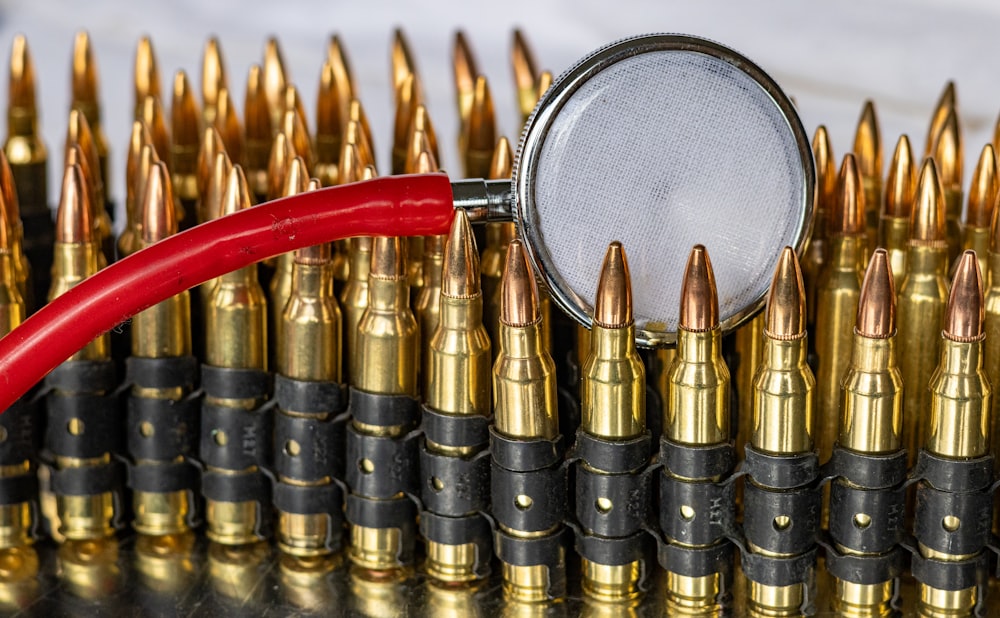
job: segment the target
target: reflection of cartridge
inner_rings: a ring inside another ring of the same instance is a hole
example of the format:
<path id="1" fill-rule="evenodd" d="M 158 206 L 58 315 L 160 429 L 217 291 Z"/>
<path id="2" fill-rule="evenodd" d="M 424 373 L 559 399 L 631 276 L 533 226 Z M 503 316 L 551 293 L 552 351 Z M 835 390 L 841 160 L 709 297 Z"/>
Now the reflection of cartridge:
<path id="1" fill-rule="evenodd" d="M 208 297 L 205 309 L 206 357 L 202 369 L 201 383 L 205 394 L 202 409 L 200 456 L 205 468 L 201 490 L 206 500 L 207 535 L 210 540 L 226 545 L 241 545 L 265 538 L 269 518 L 271 497 L 270 482 L 261 470 L 270 452 L 269 411 L 261 406 L 268 399 L 269 383 L 267 372 L 266 331 L 266 300 L 257 279 L 257 265 L 253 264 L 220 276 Z M 250 197 L 242 169 L 236 164 L 229 172 L 222 201 L 222 215 L 230 214 L 250 207 Z"/>
<path id="2" fill-rule="evenodd" d="M 464 213 L 457 211 L 443 253 L 443 273 L 439 287 L 440 319 L 438 327 L 428 333 L 423 420 L 425 443 L 421 453 L 421 494 L 425 508 L 420 521 L 421 531 L 427 542 L 427 572 L 432 578 L 449 583 L 469 581 L 487 576 L 492 550 L 491 533 L 488 522 L 479 512 L 487 510 L 489 503 L 488 417 L 490 410 L 490 342 L 482 322 L 483 300 L 480 290 L 479 261 L 471 225 Z"/>
<path id="3" fill-rule="evenodd" d="M 566 476 L 561 464 L 554 364 L 542 340 L 542 317 L 539 311 L 537 287 L 522 244 L 516 239 L 509 244 L 501 288 L 500 351 L 493 369 L 494 424 L 491 431 L 492 477 L 491 481 L 492 511 L 498 526 L 494 539 L 496 553 L 503 565 L 504 591 L 514 600 L 535 602 L 561 597 L 565 590 L 565 556 L 563 519 L 567 497 Z"/>
<path id="4" fill-rule="evenodd" d="M 983 286 L 975 253 L 966 250 L 958 263 L 949 298 L 941 338 L 940 361 L 929 384 L 931 395 L 926 437 L 912 476 L 921 479 L 917 486 L 914 532 L 919 552 L 912 557 L 911 568 L 919 588 L 918 610 L 924 615 L 969 615 L 982 599 L 986 565 L 985 547 L 989 537 L 992 511 L 991 487 L 993 466 L 989 451 L 990 429 L 989 414 L 992 389 L 983 371 Z"/>
<path id="5" fill-rule="evenodd" d="M 814 437 L 821 462 L 828 459 L 835 441 L 840 393 L 840 381 L 850 360 L 851 326 L 857 305 L 867 246 L 864 215 L 865 209 L 859 174 L 853 155 L 849 154 L 844 157 L 837 185 L 837 197 L 832 209 L 828 227 L 829 249 L 828 260 L 820 275 L 816 299 L 816 337 L 815 348 L 818 358 L 817 383 L 817 427 Z"/>
<path id="6" fill-rule="evenodd" d="M 114 366 L 110 359 L 109 338 L 105 332 L 72 356 L 46 378 L 48 415 L 44 448 L 51 468 L 51 490 L 56 495 L 52 524 L 53 534 L 72 540 L 98 539 L 112 534 L 121 514 L 120 491 L 123 470 L 112 456 L 120 447 L 122 423 L 117 413 L 117 404 L 111 394 L 116 384 Z M 100 249 L 94 240 L 95 228 L 86 182 L 79 166 L 74 165 L 66 168 L 58 214 L 53 276 L 49 298 L 54 299 L 97 271 Z"/>
<path id="7" fill-rule="evenodd" d="M 418 394 L 419 332 L 410 304 L 403 239 L 379 237 L 374 240 L 371 258 L 368 305 L 359 323 L 356 344 L 357 373 L 351 376 L 350 408 L 352 419 L 347 430 L 345 476 L 351 492 L 347 499 L 346 516 L 350 526 L 350 558 L 356 566 L 373 571 L 396 571 L 413 564 L 416 537 L 416 505 L 406 494 L 415 494 L 417 487 L 417 434 L 413 432 L 418 420 Z"/>
<path id="8" fill-rule="evenodd" d="M 127 428 L 127 450 L 134 462 L 130 472 L 130 486 L 133 490 L 134 528 L 143 535 L 184 534 L 194 518 L 194 493 L 197 489 L 198 470 L 186 459 L 195 455 L 197 447 L 198 400 L 187 397 L 196 383 L 197 364 L 191 353 L 190 302 L 188 291 L 179 294 L 137 314 L 133 320 L 131 354 L 127 362 L 127 380 L 133 384 L 128 401 Z M 140 247 L 149 246 L 175 233 L 178 227 L 169 172 L 163 163 L 157 163 L 150 172 L 142 207 Z"/>
<path id="9" fill-rule="evenodd" d="M 640 580 L 650 567 L 644 563 L 648 538 L 641 528 L 647 514 L 647 487 L 642 472 L 648 462 L 650 450 L 650 435 L 646 428 L 645 369 L 635 349 L 631 283 L 625 252 L 619 242 L 612 242 L 607 251 L 601 271 L 594 308 L 594 319 L 589 350 L 582 367 L 581 426 L 576 435 L 576 454 L 582 459 L 576 470 L 576 517 L 580 524 L 575 545 L 582 558 L 582 585 L 585 593 L 597 599 L 619 601 L 638 597 Z"/>
<path id="10" fill-rule="evenodd" d="M 668 397 L 665 403 L 660 458 L 664 466 L 660 481 L 660 527 L 667 539 L 658 556 L 661 565 L 667 572 L 667 605 L 672 610 L 687 613 L 719 612 L 728 596 L 734 553 L 732 544 L 723 537 L 724 526 L 732 523 L 735 508 L 733 484 L 719 485 L 715 483 L 730 473 L 736 460 L 730 436 L 730 375 L 721 354 L 721 333 L 716 285 L 707 251 L 699 244 L 692 249 L 686 266 L 681 295 L 677 352 L 672 364 L 667 370 Z"/>
<path id="11" fill-rule="evenodd" d="M 945 203 L 934 160 L 929 159 L 924 162 L 918 183 L 916 197 L 911 216 L 906 275 L 899 285 L 898 300 L 899 364 L 905 386 L 903 408 L 903 436 L 911 467 L 915 463 L 918 449 L 923 445 L 931 396 L 927 386 L 937 364 L 940 344 L 940 332 L 947 299 L 948 243 L 946 237 Z"/>
<path id="12" fill-rule="evenodd" d="M 829 535 L 834 546 L 826 549 L 826 567 L 836 580 L 833 607 L 845 616 L 886 616 L 892 614 L 891 602 L 896 591 L 896 579 L 901 569 L 901 540 L 903 525 L 906 454 L 902 447 L 902 400 L 903 384 L 896 359 L 895 293 L 889 252 L 879 248 L 872 256 L 865 276 L 856 317 L 851 362 L 843 380 L 843 399 L 838 440 L 830 467 L 834 478 L 830 491 Z"/>
<path id="13" fill-rule="evenodd" d="M 282 336 L 278 342 L 275 388 L 274 469 L 278 477 L 274 493 L 275 506 L 278 511 L 277 541 L 283 552 L 303 558 L 323 557 L 340 550 L 343 524 L 343 492 L 335 480 L 343 474 L 344 419 L 337 418 L 346 406 L 346 394 L 341 387 L 341 312 L 332 293 L 332 267 L 329 245 L 320 245 L 295 251 L 290 295 L 282 314 Z"/>
<path id="14" fill-rule="evenodd" d="M 820 494 L 816 481 L 819 475 L 812 434 L 816 382 L 808 365 L 805 314 L 805 290 L 794 249 L 786 246 L 780 257 L 769 292 L 763 332 L 763 359 L 753 383 L 753 429 L 747 447 L 744 467 L 747 472 L 743 501 L 743 524 L 748 550 L 741 563 L 749 584 L 749 608 L 753 616 L 799 616 L 812 596 L 814 563 L 816 558 L 815 536 L 819 526 Z"/>
<path id="15" fill-rule="evenodd" d="M 160 600 L 157 593 L 166 595 L 177 594 L 192 587 L 199 572 L 198 565 L 193 558 L 196 537 L 194 532 L 189 531 L 179 535 L 148 536 L 144 535 L 137 535 L 133 552 L 133 569 L 138 576 L 143 588 L 153 593 L 150 602 L 152 607 L 157 607 Z"/>
<path id="16" fill-rule="evenodd" d="M 111 613 L 117 613 L 112 602 L 122 583 L 122 574 L 118 563 L 119 553 L 118 540 L 112 537 L 99 539 L 68 541 L 59 547 L 57 558 L 57 574 L 62 586 L 75 597 L 105 604 Z"/>

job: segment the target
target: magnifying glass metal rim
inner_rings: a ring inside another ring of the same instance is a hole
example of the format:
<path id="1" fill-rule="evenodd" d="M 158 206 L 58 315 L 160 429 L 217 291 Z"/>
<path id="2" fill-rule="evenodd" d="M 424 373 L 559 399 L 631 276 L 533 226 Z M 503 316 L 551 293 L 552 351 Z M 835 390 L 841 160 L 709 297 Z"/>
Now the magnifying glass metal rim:
<path id="1" fill-rule="evenodd" d="M 550 127 L 565 104 L 581 86 L 597 73 L 618 62 L 644 53 L 666 51 L 684 51 L 708 55 L 731 65 L 751 78 L 769 97 L 779 109 L 794 136 L 798 149 L 806 185 L 802 194 L 801 215 L 793 247 L 800 256 L 810 235 L 815 194 L 815 169 L 810 141 L 791 101 L 774 81 L 758 66 L 732 49 L 708 40 L 682 34 L 646 34 L 619 40 L 595 51 L 558 77 L 537 104 L 522 133 L 514 164 L 511 185 L 513 217 L 535 270 L 541 277 L 557 305 L 581 324 L 590 329 L 593 317 L 584 308 L 592 308 L 592 299 L 582 299 L 560 276 L 547 251 L 540 230 L 524 223 L 532 220 L 535 214 L 534 181 L 540 154 Z M 734 314 L 722 317 L 721 326 L 724 332 L 729 332 L 744 323 L 763 307 L 767 291 L 766 287 L 754 301 Z M 676 332 L 636 327 L 636 344 L 646 347 L 668 346 L 676 343 Z"/>

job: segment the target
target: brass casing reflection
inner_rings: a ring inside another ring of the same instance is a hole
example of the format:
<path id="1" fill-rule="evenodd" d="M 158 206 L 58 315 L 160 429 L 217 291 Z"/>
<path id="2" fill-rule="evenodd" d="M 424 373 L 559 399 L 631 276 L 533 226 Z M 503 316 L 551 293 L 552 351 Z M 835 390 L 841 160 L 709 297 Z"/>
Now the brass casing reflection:
<path id="1" fill-rule="evenodd" d="M 94 540 L 68 541 L 59 547 L 57 561 L 58 575 L 61 582 L 76 596 L 93 601 L 104 599 L 114 595 L 120 587 L 121 572 L 118 563 L 118 541 L 112 538 Z"/>
<path id="2" fill-rule="evenodd" d="M 139 574 L 143 586 L 162 593 L 175 593 L 188 589 L 193 585 L 197 572 L 193 557 L 196 533 L 189 531 L 182 534 L 155 536 L 140 535 L 136 537 L 134 556 L 134 568 Z"/>

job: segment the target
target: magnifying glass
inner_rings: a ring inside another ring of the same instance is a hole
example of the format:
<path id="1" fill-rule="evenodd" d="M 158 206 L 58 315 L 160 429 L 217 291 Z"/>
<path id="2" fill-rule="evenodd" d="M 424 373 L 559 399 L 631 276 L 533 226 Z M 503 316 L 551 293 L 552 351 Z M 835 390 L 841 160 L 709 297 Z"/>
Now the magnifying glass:
<path id="1" fill-rule="evenodd" d="M 456 206 L 468 209 L 473 219 L 514 220 L 535 268 L 558 305 L 581 324 L 591 325 L 601 255 L 610 241 L 621 241 L 628 252 L 632 278 L 637 344 L 649 346 L 675 342 L 681 282 L 686 257 L 693 244 L 704 244 L 712 257 L 719 293 L 721 328 L 730 332 L 762 307 L 775 264 L 784 245 L 801 250 L 808 237 L 813 207 L 815 172 L 809 140 L 790 101 L 772 79 L 748 59 L 719 44 L 689 36 L 660 34 L 624 39 L 595 51 L 558 78 L 539 102 L 521 138 L 512 182 L 461 181 L 453 183 Z"/>
<path id="2" fill-rule="evenodd" d="M 422 235 L 447 233 L 455 208 L 465 209 L 473 221 L 514 220 L 534 266 L 557 304 L 580 323 L 590 326 L 601 258 L 610 241 L 621 241 L 629 254 L 637 344 L 649 346 L 675 342 L 682 273 L 690 247 L 705 244 L 713 259 L 723 331 L 733 329 L 761 308 L 774 266 L 783 247 L 790 246 L 801 252 L 811 225 L 815 173 L 809 141 L 789 99 L 759 67 L 727 47 L 691 36 L 656 34 L 625 39 L 593 52 L 557 79 L 539 102 L 522 135 L 512 181 L 450 181 L 442 174 L 389 177 L 312 191 L 237 212 L 164 239 L 104 269 L 53 300 L 0 341 L 0 411 L 4 409 L 62 361 L 97 336 L 145 308 L 210 279 L 277 254 L 354 235 Z"/>

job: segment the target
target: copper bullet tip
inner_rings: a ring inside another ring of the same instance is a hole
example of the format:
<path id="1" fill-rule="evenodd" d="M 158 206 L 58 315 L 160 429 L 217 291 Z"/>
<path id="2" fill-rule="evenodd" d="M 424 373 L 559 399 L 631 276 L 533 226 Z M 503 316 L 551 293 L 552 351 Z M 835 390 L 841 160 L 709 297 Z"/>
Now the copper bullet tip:
<path id="1" fill-rule="evenodd" d="M 945 209 L 945 203 L 942 188 L 934 159 L 927 158 L 924 162 L 921 169 L 916 191 L 916 197 L 910 220 L 910 244 L 922 246 L 942 247 L 946 246 Z"/>
<path id="2" fill-rule="evenodd" d="M 215 122 L 215 126 L 226 148 L 227 153 L 236 161 L 242 161 L 243 136 L 242 130 L 230 92 L 226 89 L 221 89 L 218 95 Z"/>
<path id="3" fill-rule="evenodd" d="M 291 162 L 297 155 L 295 149 L 285 133 L 279 132 L 275 136 L 272 142 L 268 163 L 268 200 L 283 196 L 286 172 Z"/>
<path id="4" fill-rule="evenodd" d="M 258 64 L 252 64 L 248 71 L 246 90 L 244 102 L 244 112 L 246 137 L 248 141 L 253 140 L 264 142 L 270 141 L 272 135 L 271 116 L 264 86 L 263 69 Z"/>
<path id="5" fill-rule="evenodd" d="M 463 32 L 459 30 L 455 34 L 453 49 L 453 65 L 454 79 L 457 96 L 460 120 L 464 124 L 468 117 L 474 90 L 476 77 L 479 73 L 474 55 Z"/>
<path id="6" fill-rule="evenodd" d="M 146 96 L 141 103 L 139 119 L 146 125 L 150 135 L 158 156 L 163 157 L 169 156 L 170 148 L 170 141 L 165 118 L 162 106 L 158 98 L 151 96 Z"/>
<path id="7" fill-rule="evenodd" d="M 86 181 L 80 166 L 75 164 L 66 166 L 62 184 L 62 190 L 56 218 L 56 241 L 63 243 L 88 243 L 93 241 L 95 229 Z"/>
<path id="8" fill-rule="evenodd" d="M 185 71 L 181 70 L 176 73 L 173 84 L 171 115 L 171 130 L 174 150 L 199 148 L 201 140 L 199 110 Z"/>
<path id="9" fill-rule="evenodd" d="M 328 59 L 321 65 L 320 80 L 317 96 L 316 119 L 316 132 L 317 138 L 322 136 L 338 142 L 344 121 L 342 116 L 345 106 L 334 66 Z"/>
<path id="10" fill-rule="evenodd" d="M 72 98 L 75 105 L 85 105 L 96 106 L 98 99 L 98 80 L 97 69 L 92 50 L 89 34 L 85 31 L 80 31 L 75 35 L 72 62 L 72 78 L 71 82 Z"/>
<path id="11" fill-rule="evenodd" d="M 419 174 L 430 173 L 434 173 L 438 171 L 437 163 L 434 159 L 433 154 L 428 150 L 423 150 L 418 156 L 413 168 L 413 173 Z"/>
<path id="12" fill-rule="evenodd" d="M 177 233 L 177 223 L 175 205 L 169 171 L 163 162 L 157 162 L 151 169 L 145 185 L 145 194 L 143 199 L 141 225 L 142 229 L 142 238 L 144 243 L 151 244 Z"/>
<path id="13" fill-rule="evenodd" d="M 362 161 L 366 164 L 375 164 L 374 147 L 372 134 L 370 124 L 361 102 L 356 99 L 349 101 L 347 118 L 348 122 L 346 126 L 344 139 L 347 139 L 352 128 L 351 121 L 356 123 L 354 129 L 358 134 L 356 137 L 355 142 L 359 147 L 362 157 Z"/>
<path id="14" fill-rule="evenodd" d="M 480 270 L 479 253 L 476 246 L 474 234 L 465 212 L 459 209 L 455 214 L 445 246 L 441 290 L 442 295 L 452 298 L 471 298 L 480 294 Z"/>
<path id="15" fill-rule="evenodd" d="M 334 72 L 334 77 L 337 87 L 341 104 L 345 107 L 354 96 L 354 86 L 352 74 L 346 51 L 337 34 L 333 34 L 330 38 L 327 50 L 327 56 L 326 60 L 331 66 Z"/>
<path id="16" fill-rule="evenodd" d="M 551 71 L 545 70 L 540 75 L 537 81 L 537 93 L 536 104 L 546 92 L 551 87 L 554 77 Z"/>
<path id="17" fill-rule="evenodd" d="M 225 190 L 222 197 L 222 202 L 221 213 L 223 216 L 237 212 L 251 207 L 252 203 L 246 179 L 243 171 L 240 165 L 235 164 L 229 171 L 226 181 Z"/>
<path id="18" fill-rule="evenodd" d="M 608 246 L 602 265 L 596 295 L 593 320 L 595 325 L 608 329 L 620 329 L 633 324 L 633 318 L 631 280 L 626 256 L 621 243 L 615 240 Z"/>
<path id="19" fill-rule="evenodd" d="M 289 164 L 285 173 L 282 196 L 286 197 L 295 195 L 307 191 L 310 179 L 308 170 L 304 160 L 300 157 L 295 157 Z"/>
<path id="20" fill-rule="evenodd" d="M 12 170 L 8 159 L 1 148 L 0 150 L 0 196 L 3 200 L 3 210 L 7 216 L 7 220 L 12 225 L 19 227 L 22 225 L 21 220 L 19 202 Z"/>
<path id="21" fill-rule="evenodd" d="M 992 213 L 998 192 L 997 163 L 995 151 L 991 144 L 986 144 L 982 150 L 974 171 L 969 192 L 966 219 L 966 226 L 984 228 L 989 226 L 992 218 Z"/>
<path id="22" fill-rule="evenodd" d="M 982 340 L 985 336 L 984 327 L 984 295 L 982 274 L 974 251 L 966 250 L 960 257 L 956 267 L 945 315 L 943 335 L 946 339 L 957 342 L 970 342 Z"/>
<path id="23" fill-rule="evenodd" d="M 361 180 L 370 180 L 375 178 L 378 176 L 377 171 L 374 165 L 368 165 L 363 169 Z"/>
<path id="24" fill-rule="evenodd" d="M 135 55 L 134 70 L 134 84 L 136 105 L 141 105 L 143 100 L 148 97 L 159 99 L 161 95 L 160 78 L 156 59 L 151 40 L 148 36 L 143 36 L 138 43 Z"/>
<path id="25" fill-rule="evenodd" d="M 870 99 L 865 102 L 855 135 L 853 150 L 860 173 L 863 178 L 881 179 L 882 171 L 882 149 L 880 131 L 874 102 Z"/>
<path id="26" fill-rule="evenodd" d="M 394 148 L 405 148 L 416 107 L 422 103 L 423 99 L 419 83 L 413 74 L 406 75 L 396 90 L 395 97 L 394 139 L 393 137 Z"/>
<path id="27" fill-rule="evenodd" d="M 860 294 L 855 327 L 857 335 L 871 339 L 884 339 L 892 336 L 896 333 L 895 318 L 896 307 L 894 282 L 887 252 L 879 247 L 873 254 L 866 270 Z"/>
<path id="28" fill-rule="evenodd" d="M 203 52 L 201 82 L 203 103 L 206 108 L 214 108 L 217 102 L 220 90 L 228 89 L 228 82 L 221 47 L 217 38 L 213 36 L 208 39 Z"/>
<path id="29" fill-rule="evenodd" d="M 686 265 L 681 292 L 679 327 L 690 332 L 703 332 L 713 330 L 719 326 L 719 309 L 716 283 L 708 252 L 703 245 L 695 245 L 692 249 Z"/>
<path id="30" fill-rule="evenodd" d="M 493 148 L 496 140 L 496 125 L 493 101 L 489 86 L 485 77 L 479 75 L 476 79 L 469 116 L 467 135 L 467 149 L 471 151 L 488 151 Z"/>
<path id="31" fill-rule="evenodd" d="M 946 84 L 944 89 L 937 102 L 931 118 L 925 143 L 924 156 L 930 156 L 935 140 L 942 127 L 949 112 L 957 108 L 957 99 L 955 83 L 949 80 Z"/>
<path id="32" fill-rule="evenodd" d="M 26 38 L 21 34 L 17 34 L 13 40 L 9 68 L 9 107 L 25 109 L 34 111 L 36 107 L 36 83 L 35 69 Z"/>
<path id="33" fill-rule="evenodd" d="M 507 249 L 504 269 L 501 280 L 501 299 L 500 320 L 503 325 L 514 327 L 524 327 L 537 323 L 541 318 L 538 306 L 538 291 L 533 272 L 530 266 L 522 243 L 515 239 L 510 242 Z"/>
<path id="34" fill-rule="evenodd" d="M 956 109 L 952 108 L 948 113 L 935 139 L 932 154 L 938 166 L 939 177 L 943 186 L 960 186 L 963 179 L 963 151 L 960 127 Z"/>
<path id="35" fill-rule="evenodd" d="M 818 215 L 828 217 L 833 204 L 836 198 L 837 176 L 836 160 L 833 153 L 832 144 L 826 126 L 820 125 L 816 130 L 812 142 L 812 146 L 816 168 L 817 205 Z"/>
<path id="36" fill-rule="evenodd" d="M 770 339 L 785 340 L 800 339 L 806 335 L 805 289 L 799 262 L 794 250 L 786 245 L 780 256 L 772 280 L 766 306 L 766 316 L 765 331 Z"/>
<path id="37" fill-rule="evenodd" d="M 225 146 L 217 130 L 213 127 L 209 127 L 204 130 L 202 136 L 197 161 L 197 183 L 199 195 L 204 199 L 214 164 L 215 156 L 218 153 L 226 153 Z"/>
<path id="38" fill-rule="evenodd" d="M 359 148 L 356 144 L 345 141 L 341 153 L 338 170 L 338 177 L 341 184 L 356 182 L 361 179 L 361 175 L 364 167 L 360 154 Z"/>
<path id="39" fill-rule="evenodd" d="M 288 110 L 283 115 L 279 130 L 287 136 L 293 148 L 298 156 L 302 156 L 310 167 L 313 159 L 311 138 L 300 114 L 293 110 Z"/>
<path id="40" fill-rule="evenodd" d="M 265 91 L 269 106 L 277 119 L 282 109 L 282 100 L 287 83 L 285 64 L 278 41 L 275 37 L 270 37 L 265 45 L 263 64 Z"/>
<path id="41" fill-rule="evenodd" d="M 888 177 L 884 200 L 884 215 L 891 217 L 902 217 L 909 218 L 915 197 L 916 187 L 916 170 L 910 143 L 906 134 L 899 136 L 888 173 Z"/>
<path id="42" fill-rule="evenodd" d="M 512 173 L 513 155 L 510 144 L 506 137 L 501 137 L 495 146 L 490 166 L 488 175 L 490 179 L 509 179 Z"/>
<path id="43" fill-rule="evenodd" d="M 519 29 L 515 29 L 513 34 L 512 61 L 519 110 L 523 116 L 529 115 L 540 94 L 538 89 L 539 73 L 531 50 L 523 34 Z"/>
<path id="44" fill-rule="evenodd" d="M 223 198 L 226 191 L 228 178 L 233 167 L 231 160 L 224 150 L 214 154 L 210 169 L 205 192 L 202 200 L 205 220 L 212 220 L 222 216 Z"/>
<path id="45" fill-rule="evenodd" d="M 435 161 L 440 159 L 435 130 L 425 106 L 421 103 L 415 110 L 409 130 L 407 145 L 407 164 L 415 163 L 416 158 L 421 151 L 428 150 L 434 155 Z"/>
<path id="46" fill-rule="evenodd" d="M 370 272 L 370 277 L 383 280 L 394 281 L 407 279 L 407 269 L 405 257 L 405 239 L 398 237 L 380 237 L 375 238 L 373 244 Z"/>
<path id="47" fill-rule="evenodd" d="M 850 153 L 845 155 L 840 170 L 837 183 L 837 194 L 830 216 L 830 223 L 829 230 L 831 235 L 850 236 L 862 235 L 866 233 L 864 195 L 862 189 L 858 168 L 855 157 Z"/>
<path id="48" fill-rule="evenodd" d="M 394 29 L 391 57 L 392 75 L 392 80 L 394 91 L 398 91 L 406 77 L 409 75 L 417 76 L 417 72 L 411 51 L 405 36 L 401 28 Z"/>

